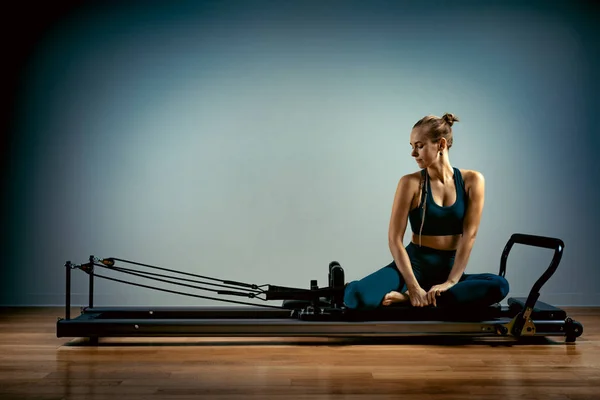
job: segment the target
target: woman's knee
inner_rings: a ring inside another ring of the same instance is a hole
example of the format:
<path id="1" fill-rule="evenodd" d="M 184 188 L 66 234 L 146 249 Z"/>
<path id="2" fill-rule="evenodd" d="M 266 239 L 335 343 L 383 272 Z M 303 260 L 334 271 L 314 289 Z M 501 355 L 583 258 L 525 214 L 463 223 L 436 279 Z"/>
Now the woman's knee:
<path id="1" fill-rule="evenodd" d="M 500 291 L 501 299 L 505 298 L 508 294 L 509 293 L 510 287 L 509 283 L 504 277 L 497 275 L 498 286 Z"/>
<path id="2" fill-rule="evenodd" d="M 508 281 L 503 277 L 499 275 L 489 274 L 488 279 L 491 283 L 489 291 L 491 291 L 490 295 L 495 302 L 499 302 L 505 298 L 508 295 L 510 288 Z"/>
<path id="3" fill-rule="evenodd" d="M 493 303 L 502 301 L 508 294 L 510 289 L 508 281 L 503 277 L 499 275 L 490 273 L 483 273 L 479 274 L 465 274 L 461 280 L 461 282 L 470 282 L 465 285 L 472 287 L 471 285 L 476 285 L 486 289 L 483 295 L 488 301 Z"/>

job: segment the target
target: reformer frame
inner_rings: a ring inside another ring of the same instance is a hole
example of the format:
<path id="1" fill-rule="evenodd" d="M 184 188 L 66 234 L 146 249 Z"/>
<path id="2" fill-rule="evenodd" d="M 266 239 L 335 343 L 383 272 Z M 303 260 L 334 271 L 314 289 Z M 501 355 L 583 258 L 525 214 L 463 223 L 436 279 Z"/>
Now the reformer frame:
<path id="1" fill-rule="evenodd" d="M 466 307 L 459 308 L 394 306 L 382 307 L 372 310 L 352 310 L 343 306 L 344 272 L 340 264 L 334 261 L 329 264 L 329 286 L 319 289 L 316 280 L 311 280 L 310 289 L 294 288 L 266 284 L 260 285 L 218 279 L 116 258 L 98 259 L 91 255 L 87 263 L 76 265 L 69 261 L 65 263 L 66 278 L 65 318 L 57 318 L 57 337 L 88 337 L 91 344 L 97 344 L 100 337 L 161 337 L 175 336 L 192 337 L 239 336 L 243 337 L 258 336 L 296 337 L 309 336 L 334 337 L 377 337 L 451 335 L 455 336 L 523 338 L 537 336 L 563 336 L 566 342 L 574 342 L 583 332 L 583 324 L 568 317 L 564 310 L 538 300 L 541 288 L 555 272 L 561 260 L 564 244 L 560 239 L 534 235 L 515 233 L 510 237 L 501 255 L 499 275 L 505 277 L 508 256 L 514 244 L 553 249 L 554 253 L 549 266 L 535 283 L 527 298 L 508 298 L 508 306 L 497 305 L 482 308 Z M 94 287 L 95 277 L 165 292 L 232 303 L 234 307 L 213 306 L 191 307 L 95 307 L 94 302 Z M 98 274 L 96 266 L 149 279 L 230 296 L 241 296 L 265 301 L 284 300 L 280 306 L 258 304 L 205 296 L 155 287 L 113 278 Z M 72 269 L 80 269 L 89 275 L 89 305 L 81 308 L 80 316 L 71 319 L 71 273 Z M 122 262 L 211 281 L 215 283 L 134 270 L 117 266 L 117 262 Z M 166 277 L 192 283 L 213 286 L 218 289 L 161 279 Z"/>

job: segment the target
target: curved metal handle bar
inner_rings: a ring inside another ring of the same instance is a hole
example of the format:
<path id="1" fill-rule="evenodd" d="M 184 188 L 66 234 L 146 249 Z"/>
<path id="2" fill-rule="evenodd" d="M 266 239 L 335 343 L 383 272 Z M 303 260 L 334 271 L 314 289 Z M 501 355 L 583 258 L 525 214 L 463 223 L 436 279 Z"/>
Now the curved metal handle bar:
<path id="1" fill-rule="evenodd" d="M 562 257 L 563 250 L 565 246 L 563 241 L 557 238 L 546 237 L 536 235 L 515 233 L 511 236 L 502 253 L 500 266 L 499 275 L 505 277 L 507 258 L 514 244 L 520 244 L 551 249 L 554 249 L 554 254 L 549 266 L 535 283 L 532 288 L 528 296 L 521 314 L 521 318 L 515 323 L 514 330 L 520 332 L 522 327 L 529 317 L 540 295 L 539 291 L 544 284 L 549 280 L 556 270 Z"/>
<path id="2" fill-rule="evenodd" d="M 538 290 L 550 278 L 557 268 L 561 258 L 563 250 L 565 246 L 562 240 L 555 238 L 540 236 L 536 235 L 515 233 L 511 236 L 504 249 L 501 258 L 499 275 L 503 277 L 505 276 L 507 258 L 514 244 L 520 244 L 538 247 L 553 249 L 555 250 L 554 256 L 548 268 L 536 283 L 533 288 L 539 286 Z"/>

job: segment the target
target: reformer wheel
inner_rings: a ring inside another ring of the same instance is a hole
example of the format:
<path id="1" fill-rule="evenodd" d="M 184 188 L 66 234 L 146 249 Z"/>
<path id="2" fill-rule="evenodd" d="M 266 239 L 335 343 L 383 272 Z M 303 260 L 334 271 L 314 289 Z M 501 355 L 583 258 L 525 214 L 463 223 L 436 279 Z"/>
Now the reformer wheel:
<path id="1" fill-rule="evenodd" d="M 583 333 L 583 326 L 580 322 L 576 321 L 569 317 L 565 318 L 565 332 L 566 336 L 565 341 L 567 343 L 571 343 L 575 342 L 577 337 Z"/>

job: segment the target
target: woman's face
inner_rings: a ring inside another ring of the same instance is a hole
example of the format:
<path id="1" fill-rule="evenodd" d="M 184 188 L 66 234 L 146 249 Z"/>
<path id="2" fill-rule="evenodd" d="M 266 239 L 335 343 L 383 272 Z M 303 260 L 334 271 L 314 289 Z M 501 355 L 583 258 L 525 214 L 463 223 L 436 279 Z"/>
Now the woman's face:
<path id="1" fill-rule="evenodd" d="M 437 159 L 439 151 L 439 143 L 433 143 L 424 135 L 420 129 L 417 128 L 412 130 L 410 137 L 410 144 L 412 148 L 411 154 L 415 159 L 419 168 L 425 168 L 432 164 Z"/>

